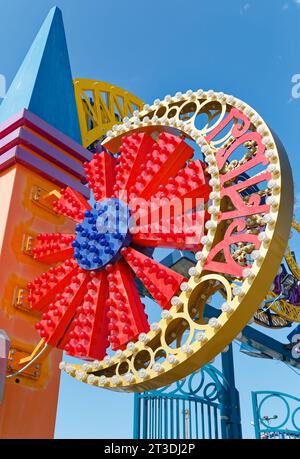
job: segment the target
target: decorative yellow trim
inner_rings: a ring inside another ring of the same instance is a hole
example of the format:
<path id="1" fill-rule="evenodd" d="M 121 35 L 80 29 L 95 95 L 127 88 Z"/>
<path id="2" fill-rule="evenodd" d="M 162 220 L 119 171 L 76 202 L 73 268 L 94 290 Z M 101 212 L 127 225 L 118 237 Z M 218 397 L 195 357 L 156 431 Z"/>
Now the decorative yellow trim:
<path id="1" fill-rule="evenodd" d="M 114 125 L 122 122 L 125 117 L 131 117 L 136 110 L 140 110 L 144 104 L 139 98 L 127 91 L 116 86 L 103 82 L 95 80 L 82 78 L 74 80 L 74 88 L 81 133 L 83 146 L 87 148 L 95 142 L 101 140 L 108 130 Z"/>

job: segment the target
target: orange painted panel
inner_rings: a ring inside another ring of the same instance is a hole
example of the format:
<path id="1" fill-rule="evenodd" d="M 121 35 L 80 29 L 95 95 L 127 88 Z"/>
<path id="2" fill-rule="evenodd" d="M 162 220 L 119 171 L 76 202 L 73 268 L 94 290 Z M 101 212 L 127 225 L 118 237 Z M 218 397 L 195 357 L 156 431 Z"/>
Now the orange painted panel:
<path id="1" fill-rule="evenodd" d="M 55 185 L 21 165 L 17 164 L 0 174 L 0 328 L 5 329 L 11 340 L 14 349 L 23 351 L 30 354 L 39 341 L 39 337 L 34 327 L 37 318 L 36 314 L 26 310 L 26 303 L 18 302 L 17 297 L 18 291 L 26 286 L 28 281 L 46 270 L 47 266 L 34 260 L 26 248 L 28 240 L 41 232 L 53 232 L 74 233 L 74 223 L 67 220 L 63 217 L 55 215 L 52 210 L 42 206 L 37 197 L 53 190 Z M 54 430 L 59 386 L 60 373 L 58 366 L 61 359 L 61 350 L 52 350 L 48 357 L 42 363 L 36 377 L 25 373 L 8 380 L 4 390 L 4 397 L 3 402 L 0 406 L 0 438 L 52 438 Z M 34 373 L 35 363 L 30 371 Z M 17 359 L 12 364 L 16 365 Z"/>

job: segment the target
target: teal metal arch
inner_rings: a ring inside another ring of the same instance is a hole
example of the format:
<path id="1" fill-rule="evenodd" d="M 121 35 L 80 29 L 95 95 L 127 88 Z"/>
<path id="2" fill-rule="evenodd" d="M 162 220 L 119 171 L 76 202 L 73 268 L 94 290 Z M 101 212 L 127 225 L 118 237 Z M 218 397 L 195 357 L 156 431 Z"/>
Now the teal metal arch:
<path id="1" fill-rule="evenodd" d="M 234 382 L 232 355 L 232 349 L 230 345 L 228 352 L 222 355 L 222 361 L 223 373 L 211 365 L 207 365 L 200 370 L 192 374 L 186 378 L 171 385 L 158 390 L 135 394 L 134 411 L 134 438 L 171 439 L 226 438 L 242 438 L 241 429 L 239 398 Z"/>
<path id="2" fill-rule="evenodd" d="M 284 439 L 289 438 L 296 439 L 300 439 L 300 398 L 282 392 L 274 391 L 256 391 L 251 393 L 252 397 L 253 414 L 254 418 L 255 437 L 258 439 Z M 283 407 L 283 412 L 278 414 L 276 413 L 268 413 L 263 411 L 266 401 L 281 400 Z M 297 424 L 296 416 L 299 415 L 299 420 Z"/>

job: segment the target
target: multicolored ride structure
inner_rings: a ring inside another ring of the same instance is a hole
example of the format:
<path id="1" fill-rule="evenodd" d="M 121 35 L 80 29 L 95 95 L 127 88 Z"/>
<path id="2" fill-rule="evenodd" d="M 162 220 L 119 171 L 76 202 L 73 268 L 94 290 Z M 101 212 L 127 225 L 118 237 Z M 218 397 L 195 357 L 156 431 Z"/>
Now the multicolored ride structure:
<path id="1" fill-rule="evenodd" d="M 245 102 L 221 92 L 197 90 L 166 97 L 149 105 L 122 89 L 99 81 L 72 78 L 61 13 L 54 7 L 45 21 L 0 107 L 1 271 L 0 327 L 6 332 L 2 363 L 7 360 L 4 394 L 0 409 L 0 437 L 53 437 L 60 370 L 85 383 L 118 391 L 151 391 L 178 381 L 203 367 L 228 346 L 252 320 L 265 327 L 280 328 L 300 321 L 299 270 L 294 255 L 287 246 L 293 221 L 293 180 L 287 156 L 282 144 L 258 113 Z M 150 324 L 142 300 L 145 295 L 161 307 L 161 320 Z M 293 341 L 290 361 L 297 367 L 299 334 Z M 156 248 L 169 248 L 170 254 L 163 263 L 156 260 Z M 87 362 L 75 364 L 61 362 L 63 352 Z"/>

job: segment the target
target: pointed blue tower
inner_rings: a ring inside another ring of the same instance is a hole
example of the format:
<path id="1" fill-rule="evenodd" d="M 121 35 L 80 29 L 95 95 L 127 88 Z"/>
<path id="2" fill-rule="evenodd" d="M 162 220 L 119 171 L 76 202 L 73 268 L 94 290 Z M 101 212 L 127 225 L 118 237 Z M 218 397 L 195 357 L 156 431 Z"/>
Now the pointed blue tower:
<path id="1" fill-rule="evenodd" d="M 79 143 L 81 143 L 81 137 L 76 106 L 70 65 L 64 28 L 61 10 L 55 6 L 50 11 L 35 39 L 0 106 L 0 124 L 24 108 L 32 112 Z"/>

